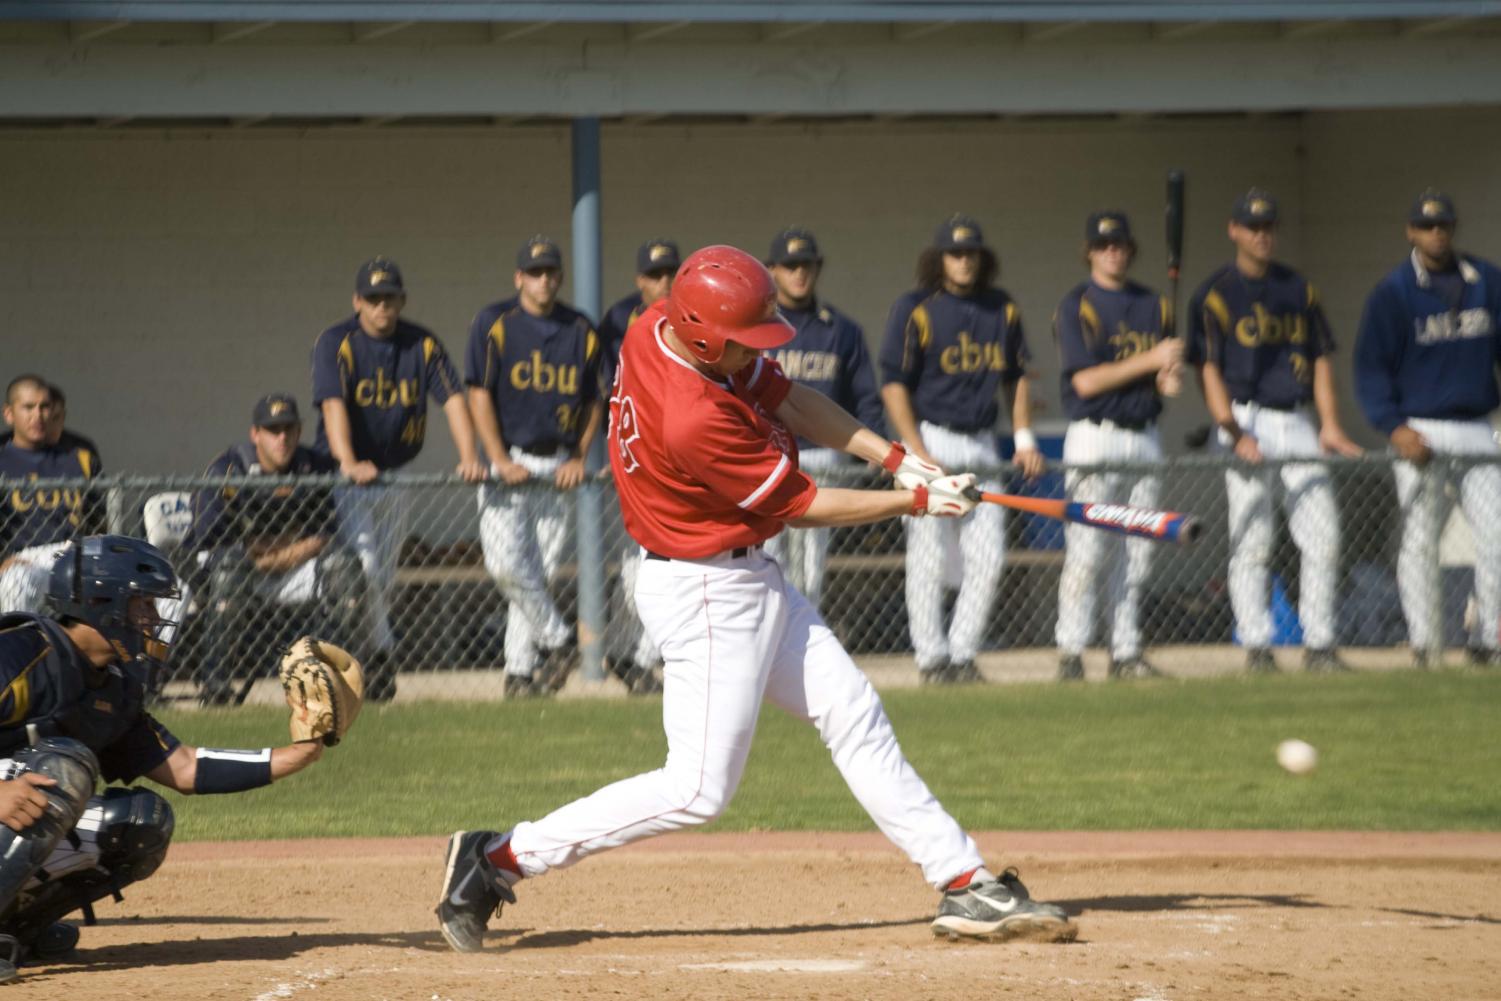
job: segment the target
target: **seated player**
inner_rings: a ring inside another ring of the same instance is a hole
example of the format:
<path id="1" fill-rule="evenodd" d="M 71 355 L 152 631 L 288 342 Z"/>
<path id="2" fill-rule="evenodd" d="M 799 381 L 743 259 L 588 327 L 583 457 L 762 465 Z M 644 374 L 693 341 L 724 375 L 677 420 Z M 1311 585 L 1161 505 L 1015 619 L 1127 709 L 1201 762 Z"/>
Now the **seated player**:
<path id="1" fill-rule="evenodd" d="M 185 745 L 144 709 L 171 650 L 163 638 L 174 624 L 158 615 L 158 604 L 179 597 L 178 580 L 160 551 L 139 539 L 109 535 L 85 537 L 68 548 L 51 569 L 47 589 L 48 615 L 17 613 L 0 616 L 0 827 L 0 984 L 14 980 L 26 960 L 54 960 L 72 951 L 80 932 L 59 919 L 80 908 L 89 918 L 92 903 L 153 874 L 163 860 L 173 832 L 173 812 L 166 800 L 145 788 L 126 786 L 141 776 L 183 794 L 229 793 L 259 787 L 305 768 L 320 757 L 325 744 L 315 739 L 255 750 L 208 750 Z M 99 777 L 114 785 L 95 796 Z"/>

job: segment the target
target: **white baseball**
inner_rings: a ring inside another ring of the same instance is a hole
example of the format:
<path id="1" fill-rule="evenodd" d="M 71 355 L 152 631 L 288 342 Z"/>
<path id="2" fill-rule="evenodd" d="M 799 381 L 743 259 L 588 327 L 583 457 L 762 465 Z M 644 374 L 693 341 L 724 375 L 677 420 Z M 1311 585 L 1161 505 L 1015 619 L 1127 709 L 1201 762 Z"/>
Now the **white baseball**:
<path id="1" fill-rule="evenodd" d="M 1288 739 L 1281 742 L 1276 749 L 1276 757 L 1279 764 L 1288 772 L 1297 775 L 1308 774 L 1316 768 L 1318 761 L 1318 752 L 1313 746 L 1302 740 L 1296 739 Z"/>

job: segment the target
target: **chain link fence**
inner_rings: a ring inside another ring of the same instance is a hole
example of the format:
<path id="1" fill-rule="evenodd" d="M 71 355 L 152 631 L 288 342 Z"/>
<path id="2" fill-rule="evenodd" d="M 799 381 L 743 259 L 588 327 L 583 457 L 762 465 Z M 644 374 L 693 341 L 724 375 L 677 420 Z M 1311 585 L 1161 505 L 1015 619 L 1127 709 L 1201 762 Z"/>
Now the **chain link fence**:
<path id="1" fill-rule="evenodd" d="M 1489 528 L 1501 524 L 1501 464 L 1491 459 L 1439 458 L 1402 488 L 1414 527 L 1404 556 L 1404 517 L 1393 466 L 1384 458 L 1265 464 L 1253 472 L 1215 456 L 1187 456 L 1152 465 L 1052 468 L 1034 483 L 1007 467 L 980 473 L 1006 491 L 1037 496 L 1128 501 L 1133 483 L 1156 479 L 1157 506 L 1196 514 L 1207 530 L 1194 547 L 1122 542 L 1121 537 L 1005 511 L 1002 545 L 986 548 L 964 533 L 908 555 L 908 520 L 830 531 L 787 530 L 771 547 L 790 578 L 819 601 L 826 619 L 858 661 L 899 663 L 916 674 L 908 583 L 939 588 L 940 638 L 971 632 L 987 671 L 1006 671 L 1006 654 L 1030 650 L 1034 659 L 1090 645 L 1122 658 L 1167 647 L 1215 649 L 1242 658 L 1240 648 L 1296 645 L 1386 648 L 1394 661 L 1445 647 L 1496 646 L 1496 620 L 1476 610 L 1476 553 L 1482 552 L 1480 590 L 1494 594 L 1501 563 L 1485 538 L 1478 545 L 1460 508 Z M 601 477 L 566 495 L 542 480 L 515 487 L 466 485 L 446 475 L 389 476 L 379 486 L 355 487 L 335 477 L 207 479 L 116 476 L 83 483 L 2 480 L 0 608 L 40 610 L 52 556 L 69 537 L 103 529 L 151 538 L 177 565 L 185 590 L 165 698 L 233 703 L 274 670 L 280 648 L 303 632 L 343 644 L 381 671 L 395 671 L 402 696 L 480 699 L 546 691 L 573 670 L 586 680 L 615 677 L 639 691 L 651 691 L 655 652 L 642 634 L 629 597 L 641 551 L 624 532 L 611 482 Z M 879 487 L 879 476 L 854 463 L 817 475 L 827 485 Z"/>

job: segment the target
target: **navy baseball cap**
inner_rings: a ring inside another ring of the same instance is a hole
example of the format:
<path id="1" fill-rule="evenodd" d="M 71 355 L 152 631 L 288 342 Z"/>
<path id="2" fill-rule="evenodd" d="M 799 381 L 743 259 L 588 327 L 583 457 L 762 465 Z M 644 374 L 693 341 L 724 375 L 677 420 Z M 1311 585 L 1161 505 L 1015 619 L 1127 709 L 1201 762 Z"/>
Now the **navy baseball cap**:
<path id="1" fill-rule="evenodd" d="M 773 238 L 767 260 L 768 265 L 788 265 L 807 262 L 822 263 L 822 256 L 813 233 L 798 227 L 791 227 L 781 231 Z"/>
<path id="2" fill-rule="evenodd" d="M 364 263 L 358 271 L 356 281 L 356 293 L 361 296 L 379 294 L 405 294 L 401 272 L 394 262 L 384 256 L 378 256 Z"/>
<path id="3" fill-rule="evenodd" d="M 1112 210 L 1091 213 L 1088 217 L 1085 229 L 1085 241 L 1091 245 L 1134 244 L 1128 218 L 1123 212 Z"/>
<path id="4" fill-rule="evenodd" d="M 956 214 L 949 217 L 935 232 L 933 247 L 942 251 L 979 250 L 985 247 L 982 230 L 976 220 L 966 215 Z"/>
<path id="5" fill-rule="evenodd" d="M 300 424 L 301 420 L 295 397 L 290 394 L 277 392 L 269 394 L 256 402 L 252 414 L 252 422 L 255 426 L 264 428 L 289 426 L 295 424 Z"/>
<path id="6" fill-rule="evenodd" d="M 536 235 L 524 242 L 518 251 L 516 266 L 518 270 L 528 270 L 542 268 L 562 268 L 562 253 L 555 242 L 549 238 L 541 235 Z"/>
<path id="7" fill-rule="evenodd" d="M 1232 208 L 1231 219 L 1236 223 L 1247 226 L 1275 224 L 1278 220 L 1278 206 L 1276 200 L 1264 189 L 1252 188 L 1237 199 Z"/>
<path id="8" fill-rule="evenodd" d="M 638 249 L 636 259 L 636 269 L 638 274 L 644 275 L 656 272 L 670 271 L 675 273 L 681 265 L 680 251 L 676 242 L 668 239 L 653 239 L 645 242 Z"/>
<path id="9" fill-rule="evenodd" d="M 1431 187 L 1423 191 L 1414 202 L 1410 211 L 1408 222 L 1412 225 L 1454 225 L 1458 219 L 1453 201 L 1449 196 Z"/>

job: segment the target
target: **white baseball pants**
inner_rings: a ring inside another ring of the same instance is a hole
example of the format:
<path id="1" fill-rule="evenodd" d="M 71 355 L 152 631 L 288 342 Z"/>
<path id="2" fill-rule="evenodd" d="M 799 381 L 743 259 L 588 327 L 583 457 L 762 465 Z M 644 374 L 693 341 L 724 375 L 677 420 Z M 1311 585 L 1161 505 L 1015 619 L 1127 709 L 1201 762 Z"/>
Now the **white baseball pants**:
<path id="1" fill-rule="evenodd" d="M 1269 604 L 1269 566 L 1273 544 L 1273 498 L 1280 477 L 1289 529 L 1301 556 L 1299 615 L 1306 649 L 1330 649 L 1336 645 L 1335 611 L 1341 523 L 1327 466 L 1319 463 L 1284 465 L 1279 470 L 1255 468 L 1239 462 L 1226 473 L 1230 549 L 1229 592 L 1241 644 L 1248 648 L 1269 648 L 1273 639 L 1273 622 Z M 1250 403 L 1234 403 L 1233 411 L 1237 424 L 1256 439 L 1263 456 L 1268 459 L 1317 458 L 1321 455 L 1315 423 L 1305 410 L 1276 411 Z M 1234 448 L 1228 434 L 1220 430 L 1218 438 L 1222 449 Z"/>
<path id="2" fill-rule="evenodd" d="M 339 540 L 359 558 L 369 589 L 366 597 L 373 648 L 377 651 L 391 651 L 395 644 L 389 614 L 391 594 L 407 529 L 408 503 L 400 487 L 378 485 L 351 486 L 334 489 Z"/>
<path id="3" fill-rule="evenodd" d="M 906 518 L 905 589 L 910 631 L 920 671 L 974 660 L 988 623 L 1005 560 L 1005 510 L 996 505 L 982 504 L 963 518 Z M 923 421 L 919 429 L 925 448 L 947 473 L 961 473 L 979 467 L 996 467 L 1000 462 L 993 435 L 986 433 L 960 433 Z M 943 592 L 945 585 L 959 588 L 951 625 L 943 629 Z M 996 480 L 980 482 L 981 490 L 998 491 L 1002 488 Z"/>
<path id="4" fill-rule="evenodd" d="M 758 551 L 738 559 L 726 554 L 704 560 L 643 561 L 635 595 L 642 622 L 665 656 L 663 721 L 668 743 L 667 762 L 659 769 L 611 784 L 538 820 L 517 825 L 509 843 L 525 875 L 531 877 L 637 840 L 709 822 L 727 807 L 741 779 L 763 699 L 815 725 L 852 792 L 884 833 L 922 869 L 925 880 L 940 889 L 958 875 L 983 864 L 974 842 L 945 811 L 903 755 L 877 694 L 810 603 L 788 584 L 777 563 Z"/>
<path id="5" fill-rule="evenodd" d="M 0 573 L 0 613 L 17 611 L 34 613 L 42 611 L 51 571 L 58 554 L 70 545 L 66 539 L 30 547 L 3 558 L 6 567 Z"/>
<path id="6" fill-rule="evenodd" d="M 1154 545 L 1151 540 L 1125 537 L 1073 523 L 1065 524 L 1065 556 L 1060 578 L 1056 643 L 1062 655 L 1080 655 L 1089 644 L 1095 623 L 1096 585 L 1102 565 L 1107 567 L 1108 607 L 1111 620 L 1111 650 L 1113 659 L 1126 662 L 1140 655 L 1142 649 L 1139 612 Z M 1081 419 L 1070 423 L 1065 435 L 1063 461 L 1070 466 L 1117 462 L 1161 462 L 1162 454 L 1158 429 L 1130 430 L 1108 421 L 1098 424 Z M 1108 502 L 1143 507 L 1157 507 L 1160 481 L 1154 476 L 1123 472 L 1086 472 L 1070 470 L 1065 477 L 1069 499 L 1078 502 Z"/>
<path id="7" fill-rule="evenodd" d="M 1450 491 L 1457 491 L 1459 502 L 1475 538 L 1475 590 L 1477 613 L 1471 637 L 1473 645 L 1486 649 L 1499 648 L 1498 624 L 1501 620 L 1501 466 L 1492 463 L 1469 467 L 1448 477 L 1434 468 L 1421 469 L 1408 462 L 1397 461 L 1394 468 L 1399 503 L 1404 516 L 1398 564 L 1399 590 L 1411 648 L 1423 651 L 1442 644 L 1442 637 L 1435 634 L 1438 595 L 1434 592 L 1438 535 L 1453 509 L 1455 498 Z M 1488 420 L 1445 420 L 1410 418 L 1406 423 L 1421 434 L 1438 455 L 1495 456 L 1500 452 Z"/>
<path id="8" fill-rule="evenodd" d="M 789 528 L 767 541 L 765 549 L 781 564 L 789 581 L 816 607 L 820 607 L 832 528 Z M 835 449 L 817 448 L 803 451 L 799 456 L 799 468 L 811 474 L 825 472 L 837 466 L 846 458 L 846 454 Z M 815 481 L 823 482 L 818 476 L 814 476 Z"/>
<path id="9" fill-rule="evenodd" d="M 555 649 L 566 644 L 572 633 L 548 591 L 548 583 L 555 575 L 562 560 L 574 509 L 573 498 L 549 488 L 484 484 L 479 488 L 480 536 L 485 567 L 508 601 L 504 651 L 507 674 L 530 677 L 539 660 L 539 651 Z M 529 470 L 533 479 L 550 484 L 557 469 L 568 457 L 563 450 L 551 456 L 536 456 L 514 447 L 510 450 L 512 460 Z"/>

